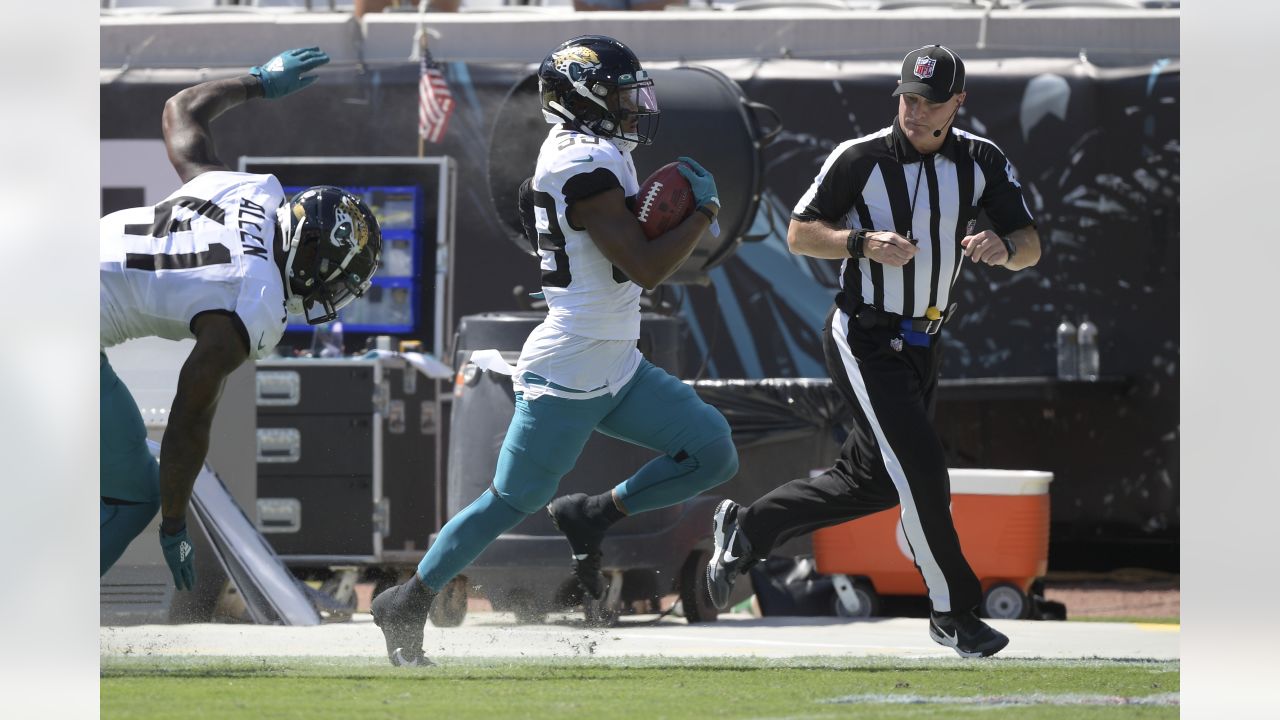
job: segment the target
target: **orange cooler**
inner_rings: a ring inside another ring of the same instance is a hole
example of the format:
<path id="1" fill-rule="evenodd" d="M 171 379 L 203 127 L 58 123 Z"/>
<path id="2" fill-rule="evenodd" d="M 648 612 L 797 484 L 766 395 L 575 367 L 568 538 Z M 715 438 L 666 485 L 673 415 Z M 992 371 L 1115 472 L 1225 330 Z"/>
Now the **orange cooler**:
<path id="1" fill-rule="evenodd" d="M 951 469 L 950 474 L 953 517 L 963 552 L 987 594 L 1000 585 L 1009 593 L 1015 586 L 1025 600 L 1031 584 L 1046 573 L 1049 535 L 1049 488 L 1052 472 L 972 469 Z M 813 533 L 813 546 L 818 572 L 866 579 L 878 595 L 925 595 L 927 589 L 914 565 L 900 522 L 899 506 Z M 984 601 L 984 605 L 1000 603 L 998 599 Z M 1009 608 L 1021 615 L 1026 611 Z"/>

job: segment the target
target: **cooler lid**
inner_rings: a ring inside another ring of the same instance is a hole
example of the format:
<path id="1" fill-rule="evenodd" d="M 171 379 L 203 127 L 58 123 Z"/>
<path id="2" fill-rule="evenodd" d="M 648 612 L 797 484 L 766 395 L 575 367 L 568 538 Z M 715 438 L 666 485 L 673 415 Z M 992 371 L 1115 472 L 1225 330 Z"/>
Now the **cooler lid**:
<path id="1" fill-rule="evenodd" d="M 1002 495 L 1031 495 L 1046 494 L 1053 477 L 1052 472 L 1023 470 L 965 469 L 949 469 L 952 494 Z"/>

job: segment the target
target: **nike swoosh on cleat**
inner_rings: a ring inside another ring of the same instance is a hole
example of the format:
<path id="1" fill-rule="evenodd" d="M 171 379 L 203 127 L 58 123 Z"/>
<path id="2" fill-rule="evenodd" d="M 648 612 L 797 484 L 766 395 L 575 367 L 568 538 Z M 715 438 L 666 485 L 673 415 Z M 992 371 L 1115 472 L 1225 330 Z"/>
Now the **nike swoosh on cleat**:
<path id="1" fill-rule="evenodd" d="M 724 549 L 722 556 L 722 561 L 725 563 L 732 563 L 739 559 L 739 557 L 732 554 L 732 549 L 736 540 L 737 530 L 736 526 L 733 533 L 729 538 Z"/>
<path id="2" fill-rule="evenodd" d="M 576 560 L 583 560 L 589 557 L 591 554 L 574 554 L 573 557 Z"/>
<path id="3" fill-rule="evenodd" d="M 572 159 L 571 162 L 577 163 L 590 162 L 594 160 L 593 156 L 587 156 L 585 157 Z"/>

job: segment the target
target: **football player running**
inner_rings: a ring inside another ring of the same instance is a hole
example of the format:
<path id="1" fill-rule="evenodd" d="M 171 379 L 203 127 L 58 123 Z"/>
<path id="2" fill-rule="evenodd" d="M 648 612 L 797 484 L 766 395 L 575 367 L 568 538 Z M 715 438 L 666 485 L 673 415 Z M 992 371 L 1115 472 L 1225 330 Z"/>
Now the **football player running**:
<path id="1" fill-rule="evenodd" d="M 158 337 L 174 340 L 194 338 L 195 344 L 181 368 L 157 463 L 147 447 L 143 419 L 132 396 L 100 352 L 100 570 L 104 575 L 160 509 L 159 541 L 178 590 L 192 590 L 196 582 L 193 547 L 186 531 L 186 509 L 209 445 L 210 428 L 226 378 L 248 359 L 269 356 L 285 329 L 286 311 L 303 315 L 310 325 L 326 322 L 367 289 L 380 259 L 381 235 L 375 218 L 362 200 L 336 187 L 311 187 L 288 201 L 276 177 L 230 171 L 216 156 L 209 124 L 219 115 L 254 98 L 280 99 L 316 81 L 308 72 L 328 62 L 328 55 L 314 47 L 287 51 L 239 78 L 205 82 L 183 90 L 166 101 L 161 122 L 167 154 L 183 185 L 158 205 L 115 211 L 100 221 L 100 344 L 104 349 L 133 338 Z"/>
<path id="2" fill-rule="evenodd" d="M 561 44 L 544 59 L 538 71 L 542 110 L 552 127 L 542 145 L 533 177 L 521 189 L 521 211 L 527 234 L 541 258 L 542 286 L 549 315 L 527 338 L 514 372 L 515 407 L 490 488 L 447 523 L 409 580 L 382 593 L 372 603 L 373 618 L 384 632 L 389 659 L 396 665 L 430 664 L 422 649 L 424 626 L 433 597 L 498 537 L 544 506 L 571 544 L 576 577 L 586 593 L 599 600 L 606 590 L 601 570 L 601 541 L 609 526 L 624 516 L 678 504 L 734 476 L 738 462 L 727 421 L 688 386 L 644 359 L 636 347 L 641 323 L 639 301 L 643 289 L 656 287 L 686 260 L 720 208 L 714 177 L 690 158 L 682 158 L 680 171 L 690 182 L 698 211 L 653 240 L 647 240 L 628 203 L 639 187 L 630 151 L 653 142 L 659 112 L 653 83 L 629 47 L 608 36 L 580 36 Z M 551 501 L 561 478 L 572 468 L 592 432 L 598 431 L 663 453 L 609 491 L 596 495 L 574 494 Z"/>

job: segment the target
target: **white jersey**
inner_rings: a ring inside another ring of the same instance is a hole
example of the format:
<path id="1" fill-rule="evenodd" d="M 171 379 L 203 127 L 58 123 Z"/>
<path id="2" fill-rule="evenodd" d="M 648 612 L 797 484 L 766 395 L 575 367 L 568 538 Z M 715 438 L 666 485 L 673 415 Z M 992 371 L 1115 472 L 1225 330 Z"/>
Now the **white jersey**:
<path id="1" fill-rule="evenodd" d="M 539 238 L 543 292 L 549 308 L 547 323 L 557 330 L 588 338 L 607 340 L 638 340 L 640 324 L 639 298 L 643 290 L 611 264 L 584 229 L 573 227 L 567 217 L 567 209 L 573 202 L 612 187 L 621 187 L 625 197 L 634 197 L 638 192 L 638 182 L 630 154 L 607 141 L 557 124 L 551 130 L 540 151 L 532 185 L 535 195 L 535 220 Z"/>
<path id="2" fill-rule="evenodd" d="M 109 214 L 100 221 L 100 344 L 106 348 L 134 338 L 157 337 L 175 340 L 192 338 L 191 322 L 200 313 L 212 310 L 233 312 L 241 321 L 247 333 L 251 358 L 260 359 L 269 355 L 283 333 L 286 321 L 283 281 L 272 250 L 276 235 L 277 209 L 285 200 L 283 189 L 275 176 L 216 171 L 200 174 L 154 207 L 131 208 Z"/>
<path id="3" fill-rule="evenodd" d="M 636 347 L 640 326 L 639 297 L 643 291 L 605 257 L 585 229 L 573 227 L 567 216 L 569 207 L 576 201 L 619 186 L 626 198 L 634 197 L 640 189 L 631 155 L 607 140 L 555 124 L 542 146 L 532 183 L 535 219 L 542 273 L 542 290 L 548 305 L 548 317 L 527 339 L 516 367 L 514 384 L 529 400 L 543 394 L 582 399 L 617 392 L 631 379 L 642 357 Z M 531 372 L 571 391 L 523 382 L 524 372 Z"/>

